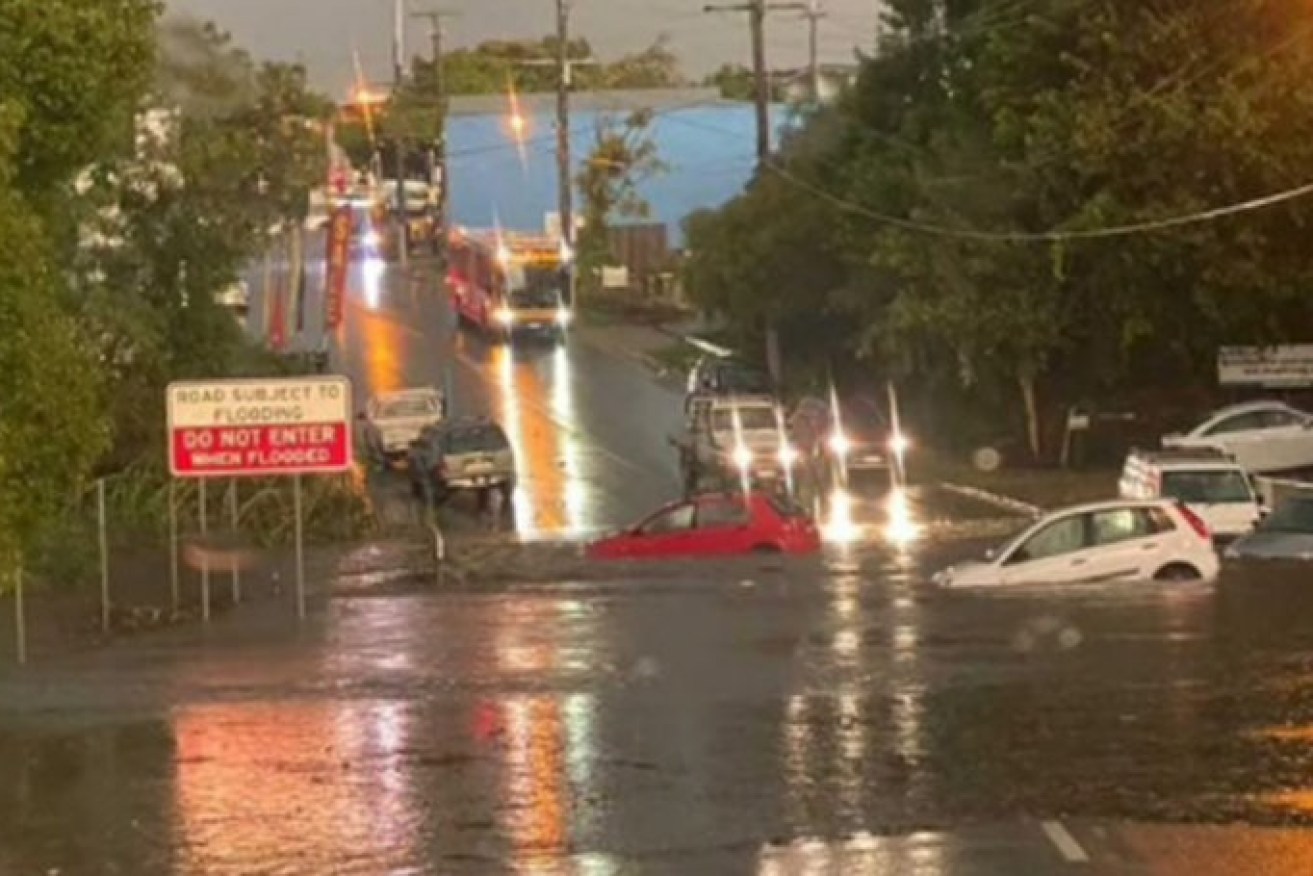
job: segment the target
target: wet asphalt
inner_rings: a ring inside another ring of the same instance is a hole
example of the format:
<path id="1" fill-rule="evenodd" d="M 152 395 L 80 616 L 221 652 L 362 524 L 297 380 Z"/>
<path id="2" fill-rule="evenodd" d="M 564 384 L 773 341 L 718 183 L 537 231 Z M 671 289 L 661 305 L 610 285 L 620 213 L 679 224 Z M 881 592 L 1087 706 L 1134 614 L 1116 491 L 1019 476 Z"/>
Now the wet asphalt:
<path id="1" fill-rule="evenodd" d="M 503 582 L 475 591 L 321 581 L 309 620 L 298 626 L 289 605 L 249 605 L 206 628 L 179 628 L 19 669 L 0 663 L 0 874 L 742 873 L 781 874 L 1313 873 L 1313 695 L 1313 576 L 1307 569 L 1231 568 L 1217 585 L 1125 585 L 944 593 L 927 583 L 935 568 L 980 552 L 996 513 L 925 491 L 913 495 L 921 538 L 890 540 L 875 521 L 862 542 L 813 560 L 749 560 L 597 568 L 568 557 L 544 583 Z M 678 488 L 657 423 L 679 402 L 633 365 L 574 341 L 562 352 L 493 349 L 449 331 L 440 297 L 386 279 L 375 295 L 356 283 L 335 357 L 360 385 L 381 388 L 422 380 L 453 385 L 457 404 L 520 420 L 507 426 L 527 470 L 514 521 L 528 541 L 585 535 L 633 518 Z"/>

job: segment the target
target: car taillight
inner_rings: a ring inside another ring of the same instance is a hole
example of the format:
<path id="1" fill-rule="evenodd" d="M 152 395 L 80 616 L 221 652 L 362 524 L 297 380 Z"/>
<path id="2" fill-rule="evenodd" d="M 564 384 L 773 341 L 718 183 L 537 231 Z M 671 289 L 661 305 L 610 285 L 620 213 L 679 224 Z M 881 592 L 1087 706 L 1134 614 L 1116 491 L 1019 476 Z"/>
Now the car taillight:
<path id="1" fill-rule="evenodd" d="M 1206 522 L 1188 507 L 1182 503 L 1178 503 L 1176 507 L 1179 514 L 1199 537 L 1201 539 L 1205 541 L 1212 541 L 1212 534 Z"/>

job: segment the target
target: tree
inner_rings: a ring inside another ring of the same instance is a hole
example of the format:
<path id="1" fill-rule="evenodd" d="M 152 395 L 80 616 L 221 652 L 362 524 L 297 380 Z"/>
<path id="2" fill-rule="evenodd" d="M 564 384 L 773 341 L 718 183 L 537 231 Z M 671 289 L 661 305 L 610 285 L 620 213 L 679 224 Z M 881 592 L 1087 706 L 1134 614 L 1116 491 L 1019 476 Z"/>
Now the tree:
<path id="1" fill-rule="evenodd" d="M 721 97 L 729 100 L 750 101 L 755 98 L 755 85 L 752 71 L 742 64 L 721 64 L 717 70 L 705 77 L 702 84 L 707 87 L 713 87 L 719 90 Z"/>
<path id="2" fill-rule="evenodd" d="M 127 134 L 136 103 L 149 82 L 153 49 L 152 27 L 157 10 L 156 0 L 106 0 L 90 3 L 74 0 L 8 0 L 0 30 L 0 100 L 17 105 L 22 112 L 16 147 L 11 157 L 16 169 L 14 186 L 35 204 L 52 205 L 62 185 L 89 163 L 105 155 L 112 143 L 120 151 L 131 147 Z"/>
<path id="3" fill-rule="evenodd" d="M 614 218 L 642 218 L 649 214 L 650 206 L 638 191 L 642 182 L 665 169 L 650 134 L 651 110 L 639 110 L 621 121 L 611 117 L 598 119 L 593 147 L 574 181 L 582 201 L 583 228 L 579 237 L 577 258 L 580 275 L 587 290 L 595 289 L 600 281 L 600 269 L 610 257 L 609 230 Z"/>
<path id="4" fill-rule="evenodd" d="M 93 360 L 75 323 L 61 310 L 61 273 L 41 224 L 17 194 L 7 187 L 13 173 L 0 170 L 0 236 L 7 241 L 6 258 L 0 260 L 0 397 L 5 398 L 0 433 L 0 581 L 6 580 L 14 562 L 80 491 L 87 476 L 106 444 L 101 388 Z M 0 151 L 0 168 L 9 157 Z"/>
<path id="5" fill-rule="evenodd" d="M 762 288 L 817 257 L 796 217 L 809 215 L 834 243 L 840 281 L 827 284 L 823 304 L 857 326 L 852 351 L 868 353 L 948 411 L 974 399 L 983 417 L 1001 428 L 1016 417 L 1033 452 L 1043 452 L 1044 423 L 1076 399 L 1141 395 L 1149 373 L 1162 400 L 1212 383 L 1217 346 L 1313 337 L 1312 265 L 1302 254 L 1313 212 L 1305 200 L 1185 225 L 1155 223 L 1276 192 L 1307 179 L 1313 151 L 1313 46 L 1303 37 L 1313 26 L 1313 9 L 1272 0 L 1241 0 L 1222 15 L 1193 3 L 1151 8 L 1128 0 L 1044 1 L 1018 15 L 1007 0 L 894 0 L 887 9 L 885 39 L 831 119 L 825 112 L 805 121 L 807 133 L 834 124 L 839 133 L 821 146 L 822 159 L 799 165 L 785 148 L 734 202 L 690 225 L 690 290 L 747 329 L 780 315 L 816 292 L 792 287 L 776 295 Z M 1102 228 L 1144 225 L 1137 233 L 1102 238 Z M 1014 402 L 1004 410 L 996 394 L 1007 385 Z"/>

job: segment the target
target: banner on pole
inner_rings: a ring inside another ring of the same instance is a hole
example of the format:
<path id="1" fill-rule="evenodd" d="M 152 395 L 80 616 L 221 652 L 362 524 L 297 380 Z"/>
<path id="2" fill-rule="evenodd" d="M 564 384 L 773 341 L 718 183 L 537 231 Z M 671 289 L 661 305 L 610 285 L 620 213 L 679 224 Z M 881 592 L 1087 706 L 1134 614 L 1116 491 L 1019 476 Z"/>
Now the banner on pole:
<path id="1" fill-rule="evenodd" d="M 330 221 L 327 246 L 327 271 L 325 295 L 325 326 L 327 330 L 333 330 L 340 326 L 343 316 L 347 277 L 349 272 L 350 242 L 352 230 L 352 214 L 350 206 L 340 206 L 334 210 Z"/>

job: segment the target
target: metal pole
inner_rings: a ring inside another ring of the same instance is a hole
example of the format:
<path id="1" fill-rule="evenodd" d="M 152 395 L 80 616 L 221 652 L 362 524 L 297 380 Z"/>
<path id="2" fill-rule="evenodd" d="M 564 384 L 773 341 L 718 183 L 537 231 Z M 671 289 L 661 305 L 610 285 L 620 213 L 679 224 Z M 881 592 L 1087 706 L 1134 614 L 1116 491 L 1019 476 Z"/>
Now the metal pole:
<path id="1" fill-rule="evenodd" d="M 204 623 L 208 623 L 210 619 L 211 600 L 210 595 L 210 577 L 208 553 L 207 547 L 204 543 L 208 530 L 207 509 L 207 485 L 205 479 L 200 479 L 199 484 L 199 528 L 202 538 L 201 563 L 201 585 L 202 619 Z"/>
<path id="2" fill-rule="evenodd" d="M 766 65 L 764 27 L 766 12 L 766 0 L 752 0 L 749 10 L 749 23 L 751 35 L 753 74 L 754 80 L 754 100 L 756 120 L 756 151 L 759 162 L 763 162 L 769 157 L 770 145 L 770 116 L 769 112 L 770 90 Z"/>
<path id="3" fill-rule="evenodd" d="M 25 665 L 27 661 L 27 651 L 26 624 L 24 602 L 24 579 L 21 559 L 15 570 L 15 629 L 17 662 L 21 665 Z"/>
<path id="4" fill-rule="evenodd" d="M 556 0 L 557 58 L 558 73 L 557 90 L 557 141 L 558 209 L 562 240 L 570 253 L 576 252 L 574 231 L 571 167 L 570 114 L 571 62 L 569 56 L 569 0 Z M 575 297 L 576 285 L 575 272 L 572 265 L 567 267 L 567 299 L 570 307 L 576 307 Z"/>
<path id="5" fill-rule="evenodd" d="M 397 235 L 399 264 L 404 268 L 408 264 L 409 234 L 409 225 L 407 216 L 404 184 L 405 174 L 405 153 L 402 136 L 398 132 L 394 139 L 396 183 L 395 202 L 397 213 L 398 231 Z M 392 100 L 394 105 L 400 97 L 404 79 L 405 21 L 405 0 L 394 0 L 394 84 Z"/>
<path id="6" fill-rule="evenodd" d="M 228 495 L 229 512 L 231 528 L 235 538 L 238 531 L 239 521 L 238 481 L 234 478 L 230 483 Z M 234 606 L 241 603 L 241 587 L 239 563 L 234 559 L 231 568 L 231 596 Z"/>
<path id="7" fill-rule="evenodd" d="M 820 9 L 818 0 L 811 0 L 805 13 L 809 24 L 809 71 L 810 89 L 812 100 L 818 105 L 821 100 L 821 85 L 818 38 L 819 22 L 824 15 Z"/>
<path id="8" fill-rule="evenodd" d="M 100 585 L 101 615 L 101 624 L 102 632 L 107 634 L 110 630 L 111 617 L 109 567 L 106 510 L 106 494 L 104 478 L 97 480 L 98 537 L 99 545 L 101 578 Z"/>
<path id="9" fill-rule="evenodd" d="M 180 607 L 179 564 L 178 535 L 177 479 L 171 479 L 169 485 L 169 530 L 170 552 L 170 590 L 172 610 L 176 617 Z"/>
<path id="10" fill-rule="evenodd" d="M 306 601 L 304 571 L 303 518 L 302 505 L 302 476 L 297 474 L 294 478 L 295 550 L 295 561 L 297 614 L 299 620 L 304 620 L 306 616 Z"/>

